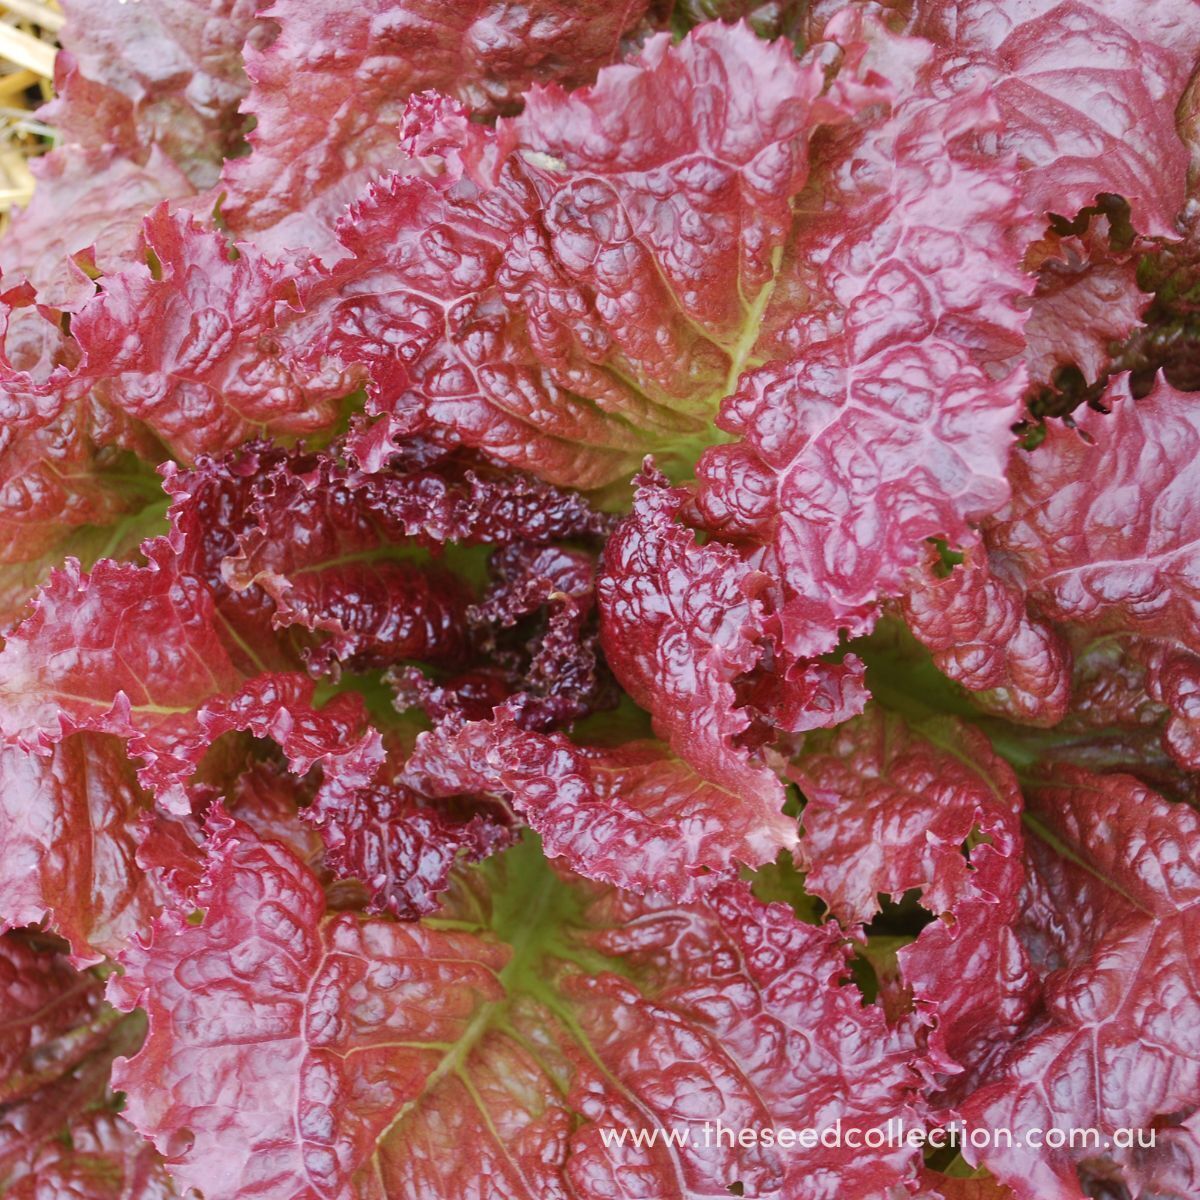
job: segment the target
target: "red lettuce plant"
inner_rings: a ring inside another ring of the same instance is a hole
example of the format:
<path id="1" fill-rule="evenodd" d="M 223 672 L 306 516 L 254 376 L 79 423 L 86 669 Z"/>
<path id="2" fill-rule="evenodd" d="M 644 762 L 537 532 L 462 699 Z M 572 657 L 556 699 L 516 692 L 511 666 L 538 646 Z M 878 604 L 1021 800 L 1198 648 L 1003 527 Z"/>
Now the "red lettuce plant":
<path id="1" fill-rule="evenodd" d="M 276 0 L 261 12 L 242 0 L 62 0 L 68 14 L 36 199 L 0 245 L 0 1195 L 89 1199 L 315 1200 L 754 1197 L 787 1200 L 1191 1200 L 1200 1192 L 1200 405 L 1200 194 L 1200 9 L 1190 0 L 637 0 L 627 3 Z"/>

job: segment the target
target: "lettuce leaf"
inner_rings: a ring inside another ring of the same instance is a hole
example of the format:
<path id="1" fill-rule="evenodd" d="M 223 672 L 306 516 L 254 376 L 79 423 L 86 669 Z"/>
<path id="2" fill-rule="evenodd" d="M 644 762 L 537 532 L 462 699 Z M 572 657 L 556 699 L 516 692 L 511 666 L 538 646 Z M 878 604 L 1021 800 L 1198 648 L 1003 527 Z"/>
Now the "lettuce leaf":
<path id="1" fill-rule="evenodd" d="M 620 5 L 389 0 L 84 6 L 71 0 L 38 196 L 0 250 L 0 1193 L 31 1197 L 531 1197 L 814 1200 L 1192 1200 L 1200 1189 L 1194 905 L 1200 720 L 1194 519 L 1200 14 L 1185 0 L 638 0 Z M 883 1131 L 893 1122 L 966 1132 L 956 1146 L 780 1144 L 783 1129 Z M 1023 1142 L 1034 1127 L 1098 1129 L 1093 1147 Z M 1013 1146 L 970 1140 L 1012 1126 Z"/>
<path id="2" fill-rule="evenodd" d="M 169 916 L 156 924 L 151 946 L 130 948 L 109 988 L 119 1007 L 146 1006 L 150 1028 L 144 1049 L 115 1072 L 133 1122 L 164 1147 L 185 1127 L 193 1142 L 172 1164 L 177 1180 L 203 1186 L 210 1200 L 256 1192 L 305 1196 L 354 1188 L 382 1196 L 447 1194 L 466 1168 L 517 1195 L 603 1195 L 622 1179 L 637 1178 L 659 1194 L 716 1194 L 739 1180 L 750 1194 L 780 1190 L 802 1197 L 827 1195 L 835 1177 L 844 1196 L 873 1196 L 910 1174 L 912 1152 L 802 1151 L 607 1147 L 601 1130 L 622 1123 L 649 1130 L 677 1125 L 701 1138 L 703 1121 L 805 1123 L 834 1108 L 847 1124 L 870 1129 L 909 1109 L 912 1049 L 846 981 L 845 945 L 836 926 L 805 927 L 781 905 L 763 905 L 738 883 L 724 884 L 707 904 L 682 908 L 583 885 L 546 867 L 532 841 L 469 877 L 442 916 L 416 926 L 327 914 L 317 881 L 288 851 L 227 820 L 216 833 L 196 924 Z"/>

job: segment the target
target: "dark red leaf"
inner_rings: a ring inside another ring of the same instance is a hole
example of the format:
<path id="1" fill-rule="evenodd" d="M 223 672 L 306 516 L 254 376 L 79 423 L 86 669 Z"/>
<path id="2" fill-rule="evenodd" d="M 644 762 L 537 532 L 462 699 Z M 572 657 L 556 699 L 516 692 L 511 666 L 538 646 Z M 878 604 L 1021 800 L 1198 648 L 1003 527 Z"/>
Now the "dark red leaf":
<path id="1" fill-rule="evenodd" d="M 118 1102 L 107 1083 L 113 1057 L 136 1052 L 145 1031 L 139 1014 L 124 1018 L 103 1003 L 103 983 L 89 972 L 77 973 L 50 940 L 11 931 L 0 938 L 0 1141 L 0 1191 L 16 1200 L 69 1197 L 73 1200 L 164 1200 L 181 1195 L 164 1169 L 162 1158 L 117 1114 Z"/>
<path id="2" fill-rule="evenodd" d="M 325 862 L 340 878 L 360 880 L 370 893 L 368 912 L 386 912 L 408 921 L 437 910 L 455 863 L 479 861 L 512 844 L 515 835 L 510 815 L 502 805 L 465 799 L 455 803 L 437 803 L 396 781 L 380 780 L 347 796 L 339 795 L 328 805 L 319 799 L 307 815 L 319 830 L 327 848 Z"/>

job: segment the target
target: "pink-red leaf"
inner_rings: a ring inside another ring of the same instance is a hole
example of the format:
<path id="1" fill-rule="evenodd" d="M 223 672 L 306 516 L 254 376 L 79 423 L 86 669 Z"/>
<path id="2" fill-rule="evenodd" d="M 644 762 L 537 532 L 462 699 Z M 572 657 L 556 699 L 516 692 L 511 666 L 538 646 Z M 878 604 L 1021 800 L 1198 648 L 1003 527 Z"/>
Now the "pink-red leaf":
<path id="1" fill-rule="evenodd" d="M 1026 256 L 1026 265 L 1037 272 L 1038 279 L 1024 333 L 1028 342 L 1025 358 L 1031 382 L 1054 387 L 1057 372 L 1066 367 L 1076 367 L 1087 384 L 1102 381 L 1111 369 L 1115 348 L 1118 352 L 1139 324 L 1151 298 L 1138 287 L 1137 269 L 1144 246 L 1139 244 L 1120 249 L 1111 246 L 1112 229 L 1109 219 L 1092 215 L 1083 234 L 1049 235 Z"/>
<path id="2" fill-rule="evenodd" d="M 1004 1049 L 1029 1016 L 1036 997 L 1035 977 L 1012 930 L 1022 876 L 1021 796 L 1013 772 L 978 732 L 948 719 L 911 729 L 901 719 L 874 708 L 828 735 L 817 735 L 792 770 L 806 797 L 799 856 L 808 869 L 804 887 L 827 902 L 835 915 L 847 922 L 868 922 L 879 910 L 878 895 L 898 900 L 908 889 L 920 889 L 920 903 L 938 918 L 899 954 L 900 973 L 922 1012 L 935 1026 L 930 1041 L 944 1071 L 975 1070 Z"/>
<path id="3" fill-rule="evenodd" d="M 1044 1011 L 1012 1048 L 994 1077 L 960 1107 L 969 1124 L 984 1127 L 1097 1129 L 1107 1141 L 1096 1150 L 993 1148 L 980 1155 L 992 1171 L 1012 1186 L 1021 1200 L 1079 1200 L 1083 1195 L 1074 1165 L 1085 1159 L 1092 1171 L 1107 1163 L 1118 1168 L 1132 1157 L 1111 1141 L 1117 1128 L 1147 1130 L 1195 1110 L 1200 1100 L 1200 1077 L 1194 1032 L 1200 1025 L 1194 961 L 1200 903 L 1200 817 L 1187 805 L 1171 805 L 1129 776 L 1096 776 L 1075 768 L 1063 768 L 1027 793 L 1032 822 L 1029 850 L 1030 881 L 1019 931 L 1044 976 Z"/>
<path id="4" fill-rule="evenodd" d="M 890 68 L 900 78 L 905 95 L 885 122 L 853 126 L 830 140 L 813 166 L 813 182 L 799 201 L 797 234 L 784 270 L 786 294 L 808 298 L 804 306 L 774 338 L 770 348 L 783 357 L 743 376 L 716 422 L 739 440 L 707 451 L 699 465 L 699 504 L 709 527 L 758 549 L 753 563 L 782 581 L 786 602 L 779 615 L 785 647 L 802 658 L 832 650 L 842 628 L 855 635 L 873 624 L 879 597 L 903 591 L 906 574 L 921 558 L 923 538 L 940 535 L 957 544 L 971 539 L 969 523 L 1001 507 L 1009 491 L 1004 472 L 1025 375 L 1012 365 L 1024 319 L 1014 305 L 1028 286 L 1018 267 L 1023 251 L 1013 162 L 973 150 L 969 135 L 997 126 L 997 112 L 983 93 L 943 97 L 940 69 L 902 42 Z"/>
<path id="5" fill-rule="evenodd" d="M 93 147 L 116 141 L 121 151 L 137 158 L 158 145 L 198 188 L 213 184 L 222 159 L 239 146 L 245 120 L 237 110 L 248 88 L 241 56 L 248 38 L 255 45 L 266 37 L 270 26 L 257 20 L 254 0 L 164 0 L 132 7 L 117 0 L 65 0 L 66 23 L 61 36 L 66 55 L 58 70 L 74 73 L 87 84 L 81 93 L 54 101 L 44 113 L 48 121 L 61 129 L 64 141 Z"/>
<path id="6" fill-rule="evenodd" d="M 409 536 L 402 496 L 418 492 L 420 480 L 348 476 L 325 460 L 305 474 L 303 460 L 296 464 L 283 463 L 257 477 L 248 526 L 237 538 L 238 554 L 229 556 L 222 568 L 225 579 L 240 592 L 260 588 L 276 602 L 272 618 L 275 627 L 298 626 L 330 635 L 308 659 L 315 668 L 339 663 L 360 670 L 415 659 L 455 665 L 465 654 L 467 608 L 473 596 L 457 574 L 433 562 Z"/>
<path id="7" fill-rule="evenodd" d="M 956 57 L 957 75 L 970 87 L 984 81 L 997 98 L 1003 120 L 998 145 L 1021 160 L 1024 202 L 1039 218 L 1052 212 L 1071 218 L 1103 193 L 1117 193 L 1130 202 L 1136 227 L 1145 234 L 1170 237 L 1183 204 L 1187 154 L 1175 130 L 1174 111 L 1191 74 L 1200 44 L 1200 20 L 1189 0 L 1154 0 L 1134 5 L 1121 0 L 1037 0 L 1016 6 L 1003 0 L 935 0 L 921 5 L 916 29 Z"/>
<path id="8" fill-rule="evenodd" d="M 518 6 L 486 0 L 462 3 L 373 0 L 351 7 L 300 0 L 274 0 L 267 13 L 281 30 L 274 40 L 247 53 L 247 69 L 253 83 L 244 108 L 255 117 L 251 156 L 228 163 L 222 182 L 227 192 L 222 210 L 234 230 L 272 249 L 301 246 L 319 252 L 333 248 L 332 227 L 343 206 L 370 176 L 401 164 L 395 130 L 409 96 L 432 88 L 456 96 L 481 117 L 518 108 L 529 84 L 559 80 L 568 88 L 589 82 L 598 69 L 619 56 L 623 36 L 637 27 L 648 5 L 646 0 L 617 5 L 540 0 Z"/>
<path id="9" fill-rule="evenodd" d="M 352 379 L 337 372 L 298 372 L 286 361 L 282 339 L 301 305 L 291 269 L 266 262 L 255 248 L 242 245 L 233 256 L 223 236 L 161 206 L 146 219 L 141 242 L 148 266 L 135 266 L 105 280 L 105 290 L 74 319 L 71 330 L 85 353 L 85 373 L 96 381 L 96 394 L 145 423 L 182 459 L 223 452 L 256 433 L 296 434 L 325 428 L 336 417 L 335 401 L 355 388 Z"/>
<path id="10" fill-rule="evenodd" d="M 145 215 L 163 201 L 178 202 L 193 194 L 186 176 L 155 146 L 143 166 L 127 157 L 113 155 L 111 146 L 62 147 L 32 162 L 38 176 L 37 201 L 18 216 L 0 244 L 0 260 L 5 274 L 31 280 L 45 303 L 71 310 L 79 309 L 96 294 L 90 271 L 109 275 L 145 260 L 139 257 L 139 237 Z"/>
<path id="11" fill-rule="evenodd" d="M 147 566 L 101 561 L 89 577 L 83 575 L 71 561 L 40 592 L 31 614 L 8 638 L 0 657 L 1 730 L 8 740 L 33 748 L 51 745 L 75 729 L 109 733 L 128 739 L 130 752 L 145 761 L 139 780 L 186 810 L 179 788 L 191 775 L 209 745 L 224 733 L 242 729 L 277 741 L 299 774 L 319 762 L 344 769 L 346 785 L 369 780 L 379 756 L 378 736 L 364 729 L 365 712 L 359 695 L 341 694 L 319 710 L 313 706 L 313 681 L 297 674 L 264 674 L 248 677 L 236 666 L 216 625 L 213 596 L 198 579 L 183 572 L 167 538 L 146 542 Z"/>
<path id="12" fill-rule="evenodd" d="M 873 707 L 865 715 L 814 741 L 792 770 L 806 797 L 800 853 L 807 864 L 806 888 L 827 901 L 835 915 L 847 922 L 868 922 L 879 910 L 878 893 L 898 900 L 908 889 L 920 889 L 922 905 L 937 915 L 952 913 L 960 901 L 974 895 L 1009 906 L 1019 881 L 1021 799 L 1010 769 L 991 751 L 981 733 L 948 721 L 912 732 L 903 720 Z M 984 835 L 967 856 L 963 847 L 976 835 Z"/>
<path id="13" fill-rule="evenodd" d="M 761 826 L 782 846 L 792 843 L 794 832 L 781 813 L 783 788 L 770 766 L 753 763 L 736 739 L 751 727 L 752 714 L 738 706 L 735 681 L 751 672 L 762 658 L 766 615 L 757 594 L 767 585 L 766 577 L 745 565 L 735 550 L 716 542 L 697 545 L 695 533 L 675 520 L 688 495 L 651 476 L 642 478 L 632 514 L 610 539 L 605 549 L 605 571 L 598 584 L 602 639 L 608 660 L 619 682 L 640 705 L 651 712 L 657 733 L 704 778 L 738 795 L 761 813 Z"/>
<path id="14" fill-rule="evenodd" d="M 69 942 L 75 962 L 87 963 L 117 952 L 154 917 L 160 907 L 151 882 L 135 861 L 139 820 L 151 807 L 118 740 L 92 734 L 76 734 L 59 744 L 44 758 L 13 748 L 0 749 L 0 927 L 9 928 L 43 922 Z"/>
<path id="15" fill-rule="evenodd" d="M 168 915 L 156 925 L 151 945 L 131 950 L 109 986 L 121 1006 L 145 1005 L 151 1028 L 143 1051 L 116 1070 L 132 1121 L 164 1146 L 186 1127 L 194 1140 L 172 1165 L 180 1182 L 203 1184 L 206 1200 L 260 1196 L 309 1200 L 328 1194 L 442 1199 L 467 1179 L 489 1180 L 507 1197 L 610 1196 L 634 1186 L 653 1196 L 718 1195 L 740 1180 L 749 1196 L 781 1192 L 797 1200 L 877 1198 L 912 1173 L 911 1152 L 702 1147 L 702 1123 L 818 1125 L 839 1115 L 845 1127 L 876 1127 L 909 1108 L 911 1049 L 845 981 L 845 950 L 836 927 L 802 926 L 783 905 L 763 906 L 739 883 L 724 885 L 708 904 L 685 907 L 642 901 L 551 874 L 531 844 L 468 876 L 443 921 L 414 925 L 326 914 L 317 881 L 285 850 L 229 825 L 217 832 L 198 925 Z M 698 1144 L 677 1149 L 605 1145 L 603 1128 L 686 1129 Z"/>
<path id="16" fill-rule="evenodd" d="M 902 598 L 902 610 L 909 628 L 933 653 L 934 662 L 947 676 L 975 692 L 980 705 L 998 714 L 1052 727 L 1065 716 L 1071 697 L 1071 655 L 1058 633 L 1030 614 L 1021 587 L 991 572 L 985 550 L 975 547 L 965 552 L 964 561 L 946 573 L 939 573 L 936 554 L 929 555 L 919 583 Z"/>
<path id="17" fill-rule="evenodd" d="M 708 780 L 659 742 L 644 740 L 612 746 L 580 744 L 561 734 L 546 735 L 522 729 L 510 704 L 498 709 L 492 720 L 445 724 L 420 738 L 403 774 L 422 793 L 436 797 L 482 792 L 503 795 L 541 836 L 548 856 L 559 857 L 577 874 L 640 894 L 655 893 L 677 900 L 693 899 L 706 891 L 713 874 L 729 874 L 740 864 L 757 866 L 774 858 L 780 846 L 795 841 L 795 822 L 779 814 L 765 822 L 759 806 L 737 791 Z"/>
<path id="18" fill-rule="evenodd" d="M 1134 401 L 1124 378 L 1115 381 L 1103 398 L 1111 413 L 1087 411 L 1078 417 L 1078 431 L 1054 422 L 1037 450 L 1015 452 L 1011 473 L 1014 494 L 1010 505 L 985 527 L 986 553 L 939 580 L 931 572 L 905 603 L 915 631 L 936 653 L 940 667 L 968 686 L 995 690 L 1004 711 L 1048 723 L 1060 715 L 1075 650 L 1082 656 L 1073 702 L 1082 709 L 1097 707 L 1099 683 L 1112 690 L 1122 677 L 1124 700 L 1103 705 L 1113 722 L 1134 725 L 1141 719 L 1128 676 L 1142 674 L 1142 707 L 1149 696 L 1172 711 L 1166 734 L 1167 747 L 1187 766 L 1199 762 L 1195 700 L 1200 673 L 1200 611 L 1193 582 L 1197 567 L 1195 548 L 1200 519 L 1193 477 L 1200 437 L 1200 421 L 1190 397 L 1160 382 L 1147 397 Z M 1098 680 L 1085 664 L 1091 643 L 1121 650 L 1128 663 L 1115 675 L 1110 657 Z"/>
<path id="19" fill-rule="evenodd" d="M 858 68 L 862 40 L 849 20 L 842 68 L 830 85 L 831 46 L 797 60 L 786 43 L 765 44 L 741 26 L 705 25 L 674 46 L 664 34 L 649 40 L 637 61 L 603 71 L 594 87 L 569 95 L 556 88 L 530 93 L 524 113 L 487 133 L 446 101 L 421 98 L 408 113 L 406 146 L 420 158 L 423 174 L 394 175 L 368 188 L 338 229 L 350 255 L 314 291 L 313 308 L 326 313 L 327 339 L 312 346 L 309 362 L 326 355 L 347 369 L 363 363 L 373 380 L 371 411 L 385 414 L 384 435 L 436 430 L 555 482 L 594 487 L 629 474 L 646 451 L 661 451 L 688 465 L 712 437 L 711 418 L 753 355 L 793 223 L 792 202 L 808 178 L 808 144 L 820 126 L 839 124 L 881 94 Z"/>
<path id="20" fill-rule="evenodd" d="M 109 275 L 138 261 L 138 235 L 144 215 L 160 201 L 185 202 L 216 180 L 223 158 L 239 148 L 246 119 L 237 109 L 248 85 L 242 67 L 243 43 L 261 41 L 269 25 L 257 20 L 254 0 L 165 0 L 133 7 L 116 0 L 66 0 L 66 19 L 55 64 L 55 97 L 38 115 L 57 131 L 57 147 L 30 163 L 37 180 L 37 201 L 16 219 L 0 250 L 4 271 L 32 279 L 48 303 L 75 309 L 87 302 L 96 291 L 90 277 L 73 262 L 76 254 L 87 260 L 89 272 Z M 194 199 L 197 212 L 210 210 L 213 199 Z"/>

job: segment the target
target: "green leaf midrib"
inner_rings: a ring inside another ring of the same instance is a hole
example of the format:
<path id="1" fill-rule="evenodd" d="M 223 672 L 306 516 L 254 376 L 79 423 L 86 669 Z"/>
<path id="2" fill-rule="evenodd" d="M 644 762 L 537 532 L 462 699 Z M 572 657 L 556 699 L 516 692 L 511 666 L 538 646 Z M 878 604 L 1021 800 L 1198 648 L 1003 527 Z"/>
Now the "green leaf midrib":
<path id="1" fill-rule="evenodd" d="M 443 1049 L 442 1057 L 426 1077 L 419 1093 L 406 1102 L 375 1138 L 374 1168 L 379 1154 L 405 1121 L 416 1115 L 445 1079 L 457 1076 L 488 1126 L 495 1127 L 471 1078 L 468 1065 L 471 1054 L 489 1034 L 497 1032 L 523 1045 L 511 1016 L 517 1002 L 530 998 L 554 1016 L 592 1061 L 610 1077 L 575 1018 L 550 981 L 556 970 L 570 963 L 590 975 L 607 972 L 627 975 L 621 964 L 572 942 L 568 930 L 584 928 L 581 898 L 552 871 L 536 836 L 528 833 L 516 847 L 476 869 L 489 878 L 496 901 L 487 927 L 467 921 L 431 919 L 426 923 L 484 936 L 493 935 L 510 947 L 510 956 L 497 975 L 505 994 L 480 1006 L 461 1035 L 452 1043 L 423 1043 L 428 1049 Z M 558 1089 L 558 1080 L 539 1062 L 551 1085 Z"/>

